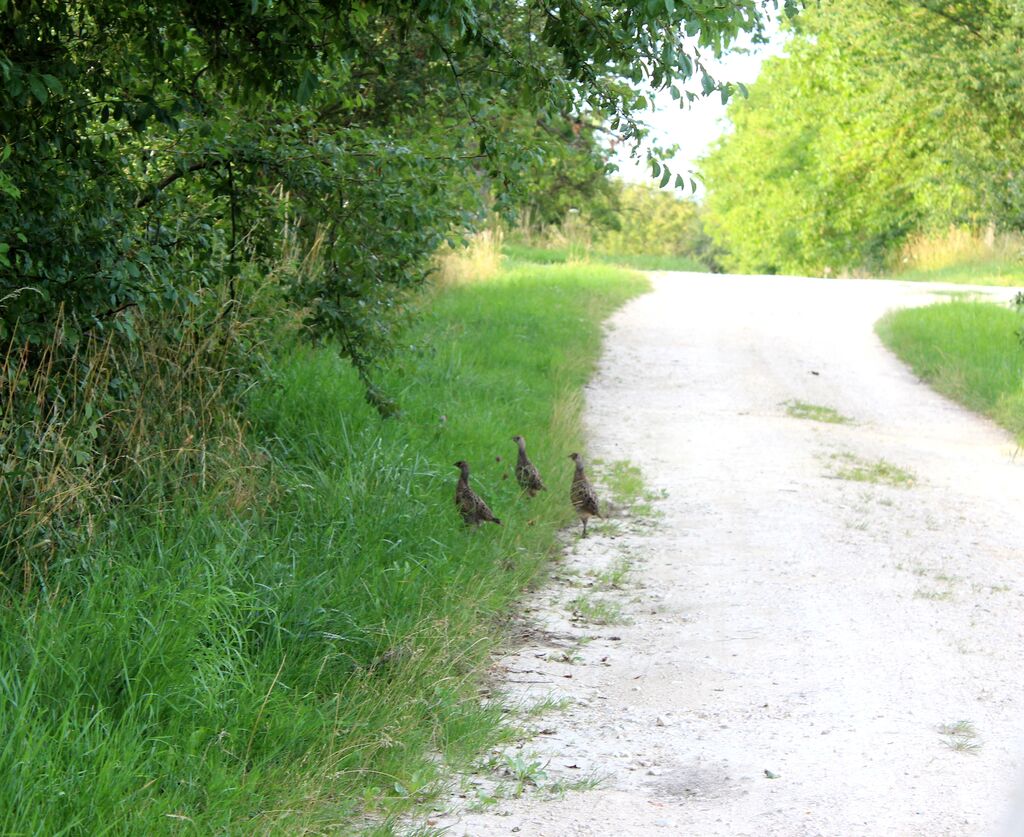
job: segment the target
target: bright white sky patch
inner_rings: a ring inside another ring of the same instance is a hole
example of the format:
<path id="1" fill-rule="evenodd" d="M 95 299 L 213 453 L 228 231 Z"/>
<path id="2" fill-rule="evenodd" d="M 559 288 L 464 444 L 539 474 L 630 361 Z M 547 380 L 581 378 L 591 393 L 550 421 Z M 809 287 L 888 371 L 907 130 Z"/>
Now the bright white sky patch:
<path id="1" fill-rule="evenodd" d="M 673 173 L 683 174 L 684 178 L 696 168 L 698 158 L 705 154 L 713 143 L 727 129 L 726 106 L 722 104 L 720 94 L 714 91 L 709 98 L 701 97 L 684 109 L 666 92 L 661 92 L 655 98 L 653 111 L 648 113 L 645 120 L 651 129 L 651 137 L 661 146 L 678 145 L 679 150 L 669 163 Z M 719 80 L 749 84 L 756 80 L 765 59 L 782 54 L 786 39 L 773 21 L 769 28 L 770 39 L 768 44 L 751 46 L 749 40 L 741 46 L 744 51 L 728 53 L 719 60 L 710 59 L 707 63 L 712 76 Z M 628 146 L 618 148 L 613 159 L 619 166 L 618 177 L 628 182 L 657 185 L 646 162 L 646 147 L 641 145 L 639 159 L 630 159 Z M 700 91 L 700 82 L 698 77 L 687 87 L 695 92 Z"/>

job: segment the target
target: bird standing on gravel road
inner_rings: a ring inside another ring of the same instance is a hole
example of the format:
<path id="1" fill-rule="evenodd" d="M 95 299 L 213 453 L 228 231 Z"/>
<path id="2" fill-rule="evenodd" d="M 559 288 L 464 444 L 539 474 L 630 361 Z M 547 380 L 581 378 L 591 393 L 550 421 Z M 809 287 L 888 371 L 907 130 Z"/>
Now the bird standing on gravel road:
<path id="1" fill-rule="evenodd" d="M 469 487 L 469 467 L 467 461 L 461 460 L 455 463 L 455 467 L 460 468 L 460 474 L 455 493 L 455 503 L 464 521 L 468 525 L 476 526 L 484 522 L 491 522 L 501 526 L 501 520 L 496 518 L 484 500 Z"/>
<path id="2" fill-rule="evenodd" d="M 585 475 L 583 461 L 579 454 L 574 452 L 568 457 L 575 462 L 575 470 L 570 491 L 570 498 L 583 524 L 582 537 L 586 536 L 587 523 L 590 517 L 594 516 L 604 519 L 599 510 L 598 498 L 595 491 Z"/>
<path id="3" fill-rule="evenodd" d="M 524 438 L 519 434 L 511 438 L 518 446 L 518 458 L 515 468 L 515 475 L 519 484 L 528 495 L 532 497 L 542 490 L 547 490 L 536 467 L 527 457 Z"/>

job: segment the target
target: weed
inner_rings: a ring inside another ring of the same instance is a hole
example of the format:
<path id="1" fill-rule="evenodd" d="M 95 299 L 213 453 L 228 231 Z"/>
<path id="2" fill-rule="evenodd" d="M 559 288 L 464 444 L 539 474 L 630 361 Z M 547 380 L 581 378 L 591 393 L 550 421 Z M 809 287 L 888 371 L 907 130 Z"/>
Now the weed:
<path id="1" fill-rule="evenodd" d="M 646 486 L 641 469 L 627 460 L 618 460 L 602 469 L 602 481 L 610 491 L 614 503 L 621 506 L 627 506 L 634 517 L 653 518 L 659 514 L 654 505 L 656 501 L 665 499 L 668 495 L 666 490 L 653 490 Z"/>
<path id="2" fill-rule="evenodd" d="M 606 569 L 599 571 L 591 571 L 590 574 L 594 580 L 594 590 L 617 590 L 623 588 L 632 569 L 632 563 L 626 555 L 620 555 Z"/>
<path id="3" fill-rule="evenodd" d="M 529 719 L 536 718 L 551 712 L 562 712 L 568 710 L 573 702 L 568 698 L 559 698 L 547 697 L 534 704 L 521 710 L 521 714 L 524 719 Z"/>
<path id="4" fill-rule="evenodd" d="M 788 415 L 792 417 L 826 423 L 839 424 L 849 424 L 852 420 L 831 407 L 813 404 L 798 400 L 791 400 L 784 403 Z"/>
<path id="5" fill-rule="evenodd" d="M 540 785 L 541 781 L 547 777 L 546 769 L 547 763 L 534 758 L 517 754 L 505 754 L 503 758 L 502 768 L 504 773 L 514 781 L 512 796 L 518 798 L 528 786 L 536 787 Z"/>
<path id="6" fill-rule="evenodd" d="M 913 486 L 916 480 L 913 474 L 890 463 L 883 459 L 879 459 L 873 462 L 863 459 L 849 452 L 834 454 L 830 457 L 834 467 L 833 476 L 840 479 L 858 482 L 889 485 L 894 487 L 907 488 Z"/>
<path id="7" fill-rule="evenodd" d="M 573 780 L 565 779 L 559 779 L 552 782 L 543 788 L 551 796 L 561 798 L 571 792 L 578 792 L 592 790 L 598 788 L 606 779 L 600 775 L 590 774 Z"/>
<path id="8" fill-rule="evenodd" d="M 975 754 L 982 748 L 975 729 L 971 722 L 967 720 L 958 721 L 939 725 L 938 730 L 944 744 L 952 750 L 964 753 Z"/>
<path id="9" fill-rule="evenodd" d="M 591 534 L 604 537 L 616 537 L 622 533 L 622 526 L 617 521 L 609 519 L 603 520 L 588 524 L 588 534 Z"/>
<path id="10" fill-rule="evenodd" d="M 589 623 L 599 625 L 625 624 L 626 620 L 618 603 L 606 599 L 589 596 L 584 594 L 576 597 L 569 603 L 569 607 L 576 619 Z"/>
<path id="11" fill-rule="evenodd" d="M 953 599 L 953 591 L 950 589 L 939 590 L 922 588 L 918 588 L 914 594 L 914 598 L 937 601 L 947 601 Z"/>
<path id="12" fill-rule="evenodd" d="M 627 460 L 616 461 L 605 467 L 602 477 L 602 481 L 610 491 L 615 501 L 619 504 L 628 506 L 645 496 L 645 486 L 641 469 Z"/>

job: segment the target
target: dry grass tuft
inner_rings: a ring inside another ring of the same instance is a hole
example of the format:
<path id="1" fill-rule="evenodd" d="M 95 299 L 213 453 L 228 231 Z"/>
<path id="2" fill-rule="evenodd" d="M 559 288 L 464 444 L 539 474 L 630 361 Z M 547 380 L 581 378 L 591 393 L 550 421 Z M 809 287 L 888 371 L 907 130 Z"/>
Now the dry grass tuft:
<path id="1" fill-rule="evenodd" d="M 500 228 L 486 229 L 474 235 L 465 247 L 456 249 L 448 245 L 443 246 L 436 257 L 438 266 L 436 275 L 440 284 L 448 286 L 488 280 L 497 276 L 501 269 L 504 235 Z"/>
<path id="2" fill-rule="evenodd" d="M 1019 233 L 997 233 L 993 227 L 978 229 L 962 226 L 950 226 L 944 233 L 916 234 L 909 239 L 899 253 L 899 269 L 910 271 L 938 271 L 958 265 L 977 263 L 1014 265 L 1020 263 L 1024 252 L 1024 237 Z"/>

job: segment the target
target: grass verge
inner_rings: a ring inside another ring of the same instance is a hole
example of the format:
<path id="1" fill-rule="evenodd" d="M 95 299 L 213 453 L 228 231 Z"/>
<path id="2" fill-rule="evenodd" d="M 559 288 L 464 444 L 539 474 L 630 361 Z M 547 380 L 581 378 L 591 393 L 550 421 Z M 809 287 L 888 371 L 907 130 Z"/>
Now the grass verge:
<path id="1" fill-rule="evenodd" d="M 366 404 L 354 373 L 328 350 L 295 349 L 282 359 L 275 382 L 250 397 L 261 491 L 235 502 L 223 502 L 230 483 L 180 490 L 163 509 L 133 508 L 105 522 L 86 550 L 62 554 L 39 595 L 4 593 L 0 618 L 0 834 L 296 833 L 344 829 L 388 834 L 395 818 L 433 793 L 447 766 L 459 767 L 501 738 L 501 709 L 477 699 L 489 652 L 512 602 L 538 575 L 558 528 L 573 519 L 566 498 L 571 472 L 565 453 L 580 447 L 580 390 L 597 360 L 603 318 L 646 287 L 641 276 L 592 264 L 513 270 L 493 281 L 450 288 L 431 299 L 384 383 L 404 407 L 402 417 L 382 423 Z M 477 488 L 506 524 L 473 532 L 463 528 L 452 503 L 456 459 L 469 460 Z M 522 433 L 551 490 L 530 501 L 521 497 L 512 474 L 515 433 Z"/>
<path id="2" fill-rule="evenodd" d="M 953 301 L 919 308 L 890 312 L 876 324 L 876 330 L 883 342 L 913 369 L 915 373 L 942 393 L 979 412 L 986 414 L 1015 434 L 1019 440 L 1024 440 L 1024 352 L 1017 334 L 1022 324 L 1020 314 L 992 303 Z"/>

